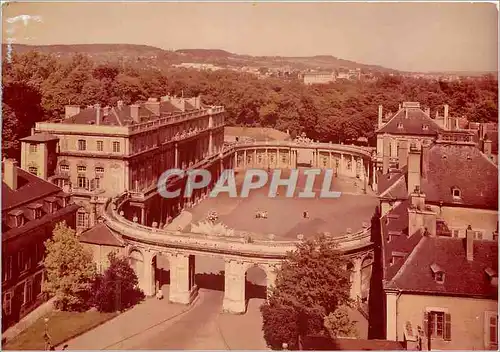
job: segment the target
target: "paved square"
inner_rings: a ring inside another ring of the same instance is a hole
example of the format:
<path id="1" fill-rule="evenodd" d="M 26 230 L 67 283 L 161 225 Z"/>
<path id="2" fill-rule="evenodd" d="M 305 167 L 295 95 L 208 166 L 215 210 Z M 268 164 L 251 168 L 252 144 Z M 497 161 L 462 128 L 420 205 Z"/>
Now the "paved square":
<path id="1" fill-rule="evenodd" d="M 329 232 L 334 236 L 345 234 L 348 227 L 354 232 L 362 229 L 363 222 L 369 223 L 379 200 L 367 186 L 367 195 L 363 191 L 363 184 L 361 180 L 352 178 L 333 178 L 330 190 L 343 192 L 340 198 L 328 199 L 318 197 L 322 185 L 324 173 L 316 178 L 313 188 L 317 194 L 317 198 L 299 198 L 295 196 L 304 188 L 306 176 L 301 169 L 295 195 L 292 199 L 285 196 L 286 188 L 280 186 L 277 197 L 273 198 L 268 197 L 269 185 L 260 189 L 250 191 L 249 198 L 230 198 L 227 193 L 220 193 L 216 198 L 208 198 L 195 207 L 189 210 L 193 215 L 193 222 L 203 221 L 210 210 L 215 210 L 219 216 L 219 220 L 230 228 L 260 234 L 265 237 L 269 234 L 274 234 L 276 240 L 295 240 L 299 234 L 309 237 L 321 232 Z M 255 215 L 257 211 L 267 211 L 268 219 L 256 219 Z M 238 194 L 241 187 L 243 177 L 241 173 L 237 176 Z M 289 171 L 283 170 L 282 178 L 288 177 Z M 303 215 L 304 210 L 309 213 L 309 218 L 305 219 Z"/>

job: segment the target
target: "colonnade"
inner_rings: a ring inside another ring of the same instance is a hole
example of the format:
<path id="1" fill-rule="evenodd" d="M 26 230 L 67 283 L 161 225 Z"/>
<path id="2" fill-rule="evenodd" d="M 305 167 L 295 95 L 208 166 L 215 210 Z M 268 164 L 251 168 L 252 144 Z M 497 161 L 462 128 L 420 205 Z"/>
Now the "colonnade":
<path id="1" fill-rule="evenodd" d="M 162 251 L 134 246 L 130 246 L 127 251 L 132 266 L 138 277 L 139 286 L 147 296 L 154 296 L 157 291 L 155 272 L 156 257 L 160 255 L 168 258 L 170 270 L 169 302 L 189 305 L 196 298 L 198 291 L 195 280 L 195 254 L 183 252 Z M 275 272 L 281 260 L 273 260 L 269 261 L 242 259 L 231 257 L 223 257 L 225 268 L 224 273 L 225 279 L 224 290 L 223 311 L 235 314 L 246 313 L 246 295 L 245 288 L 247 271 L 252 267 L 256 266 L 262 269 L 266 275 L 266 285 L 268 291 L 275 284 L 276 276 Z"/>

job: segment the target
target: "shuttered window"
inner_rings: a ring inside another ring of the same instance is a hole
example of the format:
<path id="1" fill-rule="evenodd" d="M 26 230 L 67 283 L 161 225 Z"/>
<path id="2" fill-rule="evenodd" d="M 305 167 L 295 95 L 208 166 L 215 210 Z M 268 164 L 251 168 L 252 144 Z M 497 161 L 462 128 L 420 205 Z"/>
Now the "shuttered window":
<path id="1" fill-rule="evenodd" d="M 424 329 L 425 335 L 434 338 L 441 338 L 450 342 L 451 338 L 451 314 L 446 313 L 437 311 L 424 312 Z"/>

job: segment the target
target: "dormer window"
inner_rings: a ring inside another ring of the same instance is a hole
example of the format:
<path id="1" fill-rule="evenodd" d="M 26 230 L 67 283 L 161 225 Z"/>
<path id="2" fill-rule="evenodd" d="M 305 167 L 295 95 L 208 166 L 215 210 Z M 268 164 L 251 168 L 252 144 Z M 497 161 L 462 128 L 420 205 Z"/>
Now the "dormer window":
<path id="1" fill-rule="evenodd" d="M 403 123 L 399 122 L 401 123 L 398 123 L 398 129 L 403 129 Z"/>
<path id="2" fill-rule="evenodd" d="M 443 284 L 445 279 L 445 274 L 443 270 L 435 263 L 431 265 L 431 270 L 433 274 L 433 277 L 436 283 Z"/>
<path id="3" fill-rule="evenodd" d="M 60 167 L 60 171 L 63 172 L 69 172 L 70 170 L 70 169 L 69 165 L 65 164 L 61 164 Z"/>
<path id="4" fill-rule="evenodd" d="M 40 218 L 42 215 L 42 204 L 37 203 L 35 204 L 31 204 L 27 207 L 32 211 L 32 216 L 35 220 Z"/>
<path id="5" fill-rule="evenodd" d="M 422 128 L 425 132 L 426 131 L 429 129 L 429 126 L 425 124 L 422 126 Z"/>
<path id="6" fill-rule="evenodd" d="M 457 199 L 461 199 L 461 190 L 459 188 L 453 187 L 452 190 L 452 194 L 453 198 L 459 200 Z"/>
<path id="7" fill-rule="evenodd" d="M 55 197 L 50 197 L 44 200 L 47 212 L 47 213 L 51 214 L 53 213 L 57 210 L 56 207 L 56 201 Z"/>
<path id="8" fill-rule="evenodd" d="M 24 225 L 24 214 L 22 210 L 14 210 L 10 212 L 9 213 L 10 220 L 11 224 L 11 227 L 16 227 L 14 228 L 20 227 Z"/>

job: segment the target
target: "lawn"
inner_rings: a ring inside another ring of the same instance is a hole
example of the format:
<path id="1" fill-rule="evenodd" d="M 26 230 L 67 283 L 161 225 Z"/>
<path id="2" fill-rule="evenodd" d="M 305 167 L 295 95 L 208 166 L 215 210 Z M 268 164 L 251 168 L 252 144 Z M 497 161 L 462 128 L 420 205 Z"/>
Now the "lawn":
<path id="1" fill-rule="evenodd" d="M 51 338 L 51 343 L 56 346 L 107 321 L 119 313 L 101 313 L 93 310 L 85 312 L 68 312 L 54 311 L 36 321 L 36 322 L 20 334 L 1 347 L 5 350 L 45 350 L 44 334 L 45 330 L 45 317 L 49 318 L 47 325 L 49 334 Z"/>

